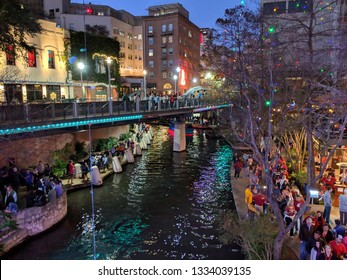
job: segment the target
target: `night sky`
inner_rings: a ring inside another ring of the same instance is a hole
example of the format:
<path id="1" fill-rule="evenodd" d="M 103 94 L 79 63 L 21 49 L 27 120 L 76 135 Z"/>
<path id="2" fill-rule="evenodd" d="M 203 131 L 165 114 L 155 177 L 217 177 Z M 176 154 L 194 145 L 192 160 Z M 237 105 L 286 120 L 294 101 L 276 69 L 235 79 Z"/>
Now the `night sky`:
<path id="1" fill-rule="evenodd" d="M 106 5 L 118 10 L 123 9 L 136 16 L 147 15 L 149 11 L 145 10 L 150 6 L 173 3 L 179 3 L 183 5 L 183 7 L 189 11 L 190 20 L 200 28 L 208 27 L 210 28 L 214 27 L 215 22 L 217 18 L 224 16 L 224 11 L 228 8 L 232 8 L 240 4 L 242 0 L 171 0 L 110 0 L 93 0 L 95 1 L 84 0 L 84 3 L 88 3 Z M 245 0 L 244 1 L 246 5 L 250 5 L 251 1 L 254 3 L 254 0 Z M 83 3 L 83 0 L 73 0 L 70 2 L 77 3 Z"/>

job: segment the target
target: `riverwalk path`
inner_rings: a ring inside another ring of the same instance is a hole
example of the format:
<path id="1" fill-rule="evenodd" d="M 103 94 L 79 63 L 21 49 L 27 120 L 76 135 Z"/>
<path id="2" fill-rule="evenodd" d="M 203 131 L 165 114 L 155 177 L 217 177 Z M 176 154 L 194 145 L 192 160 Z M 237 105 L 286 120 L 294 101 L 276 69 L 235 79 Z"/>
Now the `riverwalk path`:
<path id="1" fill-rule="evenodd" d="M 232 166 L 230 172 L 231 176 L 231 181 L 233 196 L 237 212 L 240 219 L 245 219 L 248 211 L 247 206 L 245 202 L 245 190 L 250 181 L 249 177 L 244 177 L 243 170 L 240 175 L 240 178 L 236 179 L 233 177 L 234 171 Z M 300 241 L 298 235 L 295 235 L 294 238 L 290 238 L 290 236 L 286 236 L 283 244 L 290 250 L 292 251 L 292 255 L 299 259 L 300 254 L 299 250 L 300 246 Z M 320 211 L 323 212 L 324 210 L 324 205 L 313 204 L 309 204 L 310 209 L 303 215 L 307 216 L 314 212 Z M 338 207 L 333 206 L 331 211 L 330 220 L 331 218 L 330 225 L 334 227 L 334 220 L 339 218 L 339 211 Z"/>

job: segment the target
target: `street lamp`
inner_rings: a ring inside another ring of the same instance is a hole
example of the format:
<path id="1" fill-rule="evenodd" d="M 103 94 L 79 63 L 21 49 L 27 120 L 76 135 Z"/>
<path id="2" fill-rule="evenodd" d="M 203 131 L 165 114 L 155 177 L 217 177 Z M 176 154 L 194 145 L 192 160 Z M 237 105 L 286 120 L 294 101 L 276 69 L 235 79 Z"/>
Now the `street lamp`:
<path id="1" fill-rule="evenodd" d="M 108 72 L 108 94 L 107 94 L 109 110 L 109 114 L 112 115 L 113 113 L 112 95 L 111 88 L 111 76 L 110 65 L 112 61 L 113 60 L 109 57 L 107 57 L 106 62 L 107 62 Z"/>
<path id="2" fill-rule="evenodd" d="M 109 57 L 107 57 L 106 62 L 107 62 L 108 72 L 108 92 L 107 96 L 108 100 L 112 100 L 111 91 L 111 78 L 110 65 L 112 62 L 111 58 Z"/>
<path id="3" fill-rule="evenodd" d="M 83 71 L 85 68 L 85 64 L 83 62 L 79 62 L 77 65 L 77 66 L 80 71 L 81 86 L 82 90 L 82 97 L 84 100 L 85 96 L 85 89 L 83 83 Z"/>
<path id="4" fill-rule="evenodd" d="M 178 101 L 179 93 L 179 82 L 177 85 L 177 98 L 176 96 L 177 100 L 177 108 L 179 108 L 179 99 Z M 178 77 L 174 80 L 176 80 L 176 84 L 178 79 L 179 79 L 180 71 L 181 70 L 180 67 L 178 67 L 176 68 L 177 76 L 175 77 Z"/>
<path id="5" fill-rule="evenodd" d="M 180 67 L 177 67 L 176 69 L 177 75 L 177 79 L 179 79 L 180 73 L 180 69 L 181 71 Z M 179 94 L 178 95 L 179 89 L 178 87 L 179 83 L 177 86 L 177 98 Z"/>
<path id="6" fill-rule="evenodd" d="M 146 100 L 147 99 L 146 94 L 147 90 L 145 89 L 147 88 L 146 81 L 146 77 L 147 71 L 145 70 L 143 70 L 144 80 L 143 84 L 144 90 L 144 99 Z"/>
<path id="7" fill-rule="evenodd" d="M 174 75 L 173 78 L 175 80 L 174 87 L 176 95 L 177 107 L 178 109 L 178 103 L 179 105 L 178 100 L 177 85 L 177 81 L 178 77 L 177 75 Z"/>

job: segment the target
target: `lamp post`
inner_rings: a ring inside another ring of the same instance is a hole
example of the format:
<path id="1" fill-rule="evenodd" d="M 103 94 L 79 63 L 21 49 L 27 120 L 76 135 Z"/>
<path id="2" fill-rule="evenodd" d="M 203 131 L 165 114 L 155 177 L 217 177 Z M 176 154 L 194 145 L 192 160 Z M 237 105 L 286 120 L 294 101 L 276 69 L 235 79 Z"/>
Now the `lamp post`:
<path id="1" fill-rule="evenodd" d="M 111 89 L 111 76 L 110 65 L 112 62 L 111 58 L 109 57 L 107 57 L 106 62 L 107 62 L 108 74 L 108 87 L 107 98 L 108 100 L 112 100 Z"/>
<path id="2" fill-rule="evenodd" d="M 179 107 L 179 103 L 178 99 L 179 95 L 179 84 L 177 84 L 177 80 L 179 79 L 180 71 L 181 70 L 180 67 L 177 67 L 176 69 L 177 75 L 178 76 L 174 75 L 178 78 L 174 79 L 176 80 L 177 87 L 176 85 L 177 93 L 177 98 L 176 96 L 177 100 L 177 110 Z"/>
<path id="3" fill-rule="evenodd" d="M 112 115 L 113 113 L 113 105 L 112 100 L 111 83 L 111 75 L 110 66 L 112 62 L 112 59 L 109 57 L 107 57 L 106 62 L 107 62 L 108 72 L 108 88 L 107 97 L 109 104 L 109 115 Z"/>
<path id="4" fill-rule="evenodd" d="M 80 71 L 81 86 L 82 90 L 82 97 L 84 100 L 85 96 L 85 89 L 83 83 L 83 71 L 85 68 L 85 64 L 83 62 L 79 62 L 77 65 L 77 66 Z"/>
<path id="5" fill-rule="evenodd" d="M 147 72 L 145 69 L 143 72 L 144 78 L 143 82 L 144 92 L 144 97 L 145 101 L 147 98 L 146 94 L 147 92 L 146 87 L 147 89 L 146 80 L 146 76 Z"/>
<path id="6" fill-rule="evenodd" d="M 177 82 L 178 76 L 176 75 L 174 75 L 173 78 L 175 80 L 174 84 L 174 88 L 176 95 L 177 107 L 178 109 L 178 99 L 177 86 Z"/>

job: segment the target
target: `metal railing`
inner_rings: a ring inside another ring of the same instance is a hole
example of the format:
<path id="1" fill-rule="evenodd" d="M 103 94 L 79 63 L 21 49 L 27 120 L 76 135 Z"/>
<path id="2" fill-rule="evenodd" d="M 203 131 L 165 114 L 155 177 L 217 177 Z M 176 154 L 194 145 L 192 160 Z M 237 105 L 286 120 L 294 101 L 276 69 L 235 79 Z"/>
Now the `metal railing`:
<path id="1" fill-rule="evenodd" d="M 173 103 L 166 99 L 160 99 L 157 103 L 153 100 L 119 101 L 102 101 L 82 102 L 46 103 L 36 104 L 32 103 L 15 105 L 6 105 L 0 106 L 0 128 L 5 128 L 10 126 L 24 124 L 22 125 L 31 124 L 63 120 L 92 118 L 106 116 L 115 116 L 138 113 L 161 112 L 191 108 L 196 108 L 223 104 L 227 103 L 226 100 L 189 98 L 187 99 L 179 99 Z"/>

